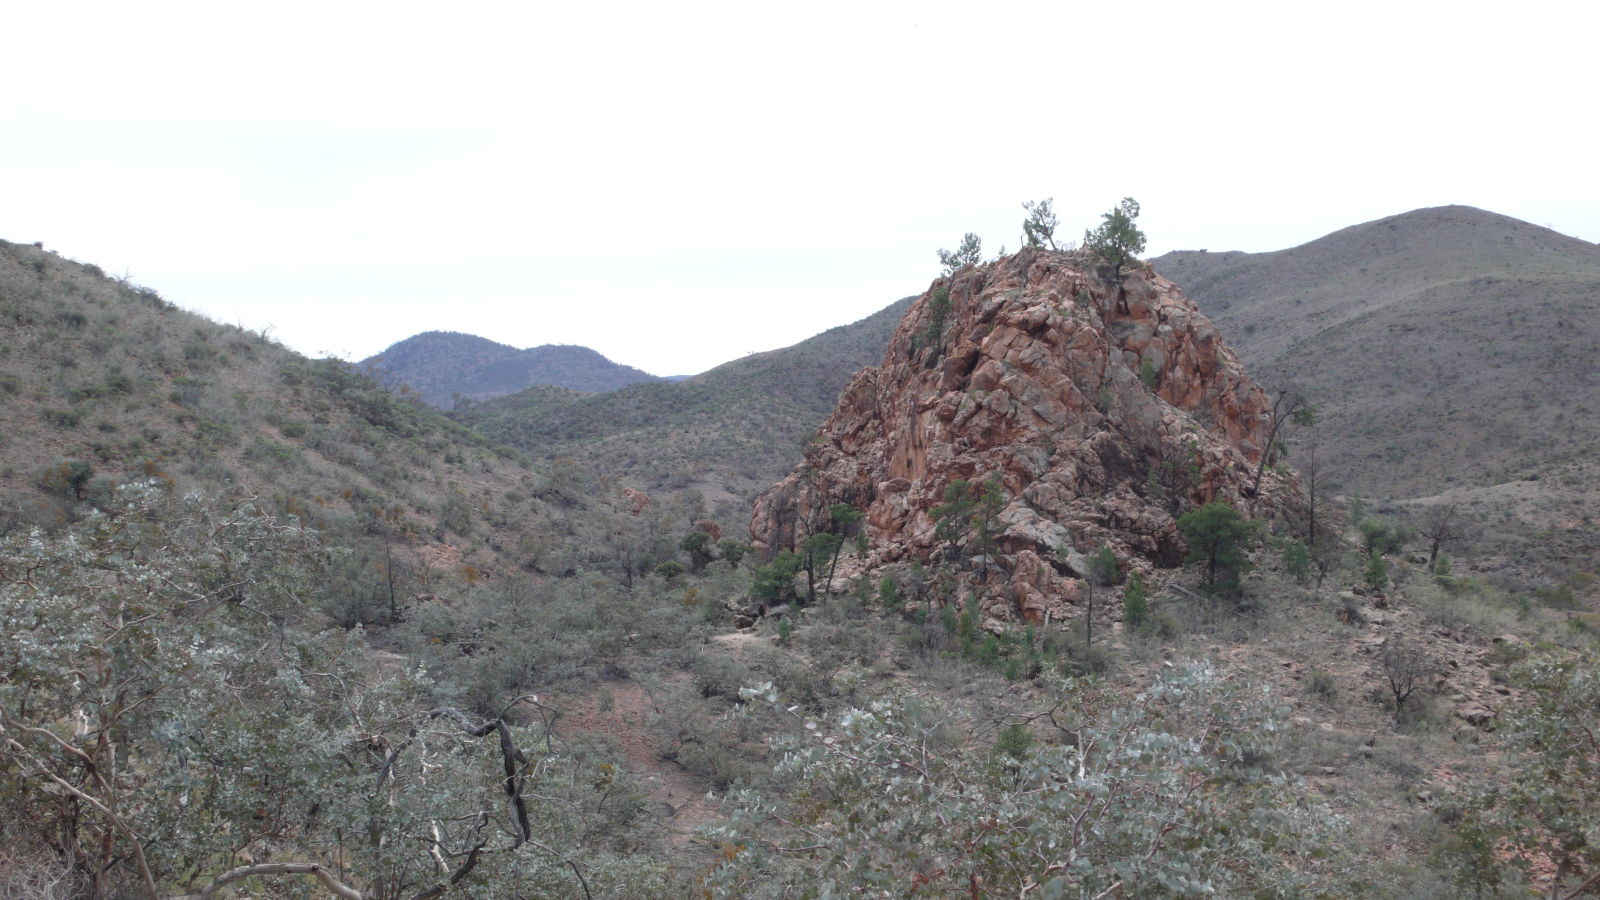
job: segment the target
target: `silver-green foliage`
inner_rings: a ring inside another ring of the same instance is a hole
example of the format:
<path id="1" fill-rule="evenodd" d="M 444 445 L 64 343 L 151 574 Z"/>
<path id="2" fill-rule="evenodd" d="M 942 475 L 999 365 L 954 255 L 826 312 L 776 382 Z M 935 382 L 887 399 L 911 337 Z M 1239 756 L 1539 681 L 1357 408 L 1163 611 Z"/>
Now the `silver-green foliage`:
<path id="1" fill-rule="evenodd" d="M 431 703 L 427 672 L 372 654 L 361 632 L 322 628 L 309 598 L 328 553 L 299 522 L 266 516 L 248 501 L 229 508 L 195 496 L 176 498 L 150 483 L 121 487 L 116 502 L 60 535 L 12 534 L 0 547 L 0 839 L 22 846 L 54 848 L 68 868 L 85 876 L 87 896 L 165 896 L 202 886 L 245 861 L 319 862 L 365 898 L 429 897 L 438 887 L 575 895 L 580 864 L 591 882 L 657 879 L 651 864 L 634 865 L 615 852 L 624 840 L 589 840 L 581 857 L 575 851 L 584 835 L 629 836 L 641 805 L 612 770 L 562 747 L 543 725 L 478 718 Z"/>
<path id="2" fill-rule="evenodd" d="M 716 896 L 977 896 L 1098 897 L 1286 896 L 1314 886 L 1336 824 L 1327 813 L 1306 805 L 1291 780 L 1267 769 L 1281 714 L 1264 694 L 1227 685 L 1206 666 L 1180 669 L 1133 698 L 1121 697 L 1089 680 L 1058 679 L 1049 686 L 1056 706 L 1032 720 L 1040 739 L 997 754 L 982 741 L 960 738 L 967 728 L 957 714 L 908 695 L 892 696 L 826 721 L 806 720 L 803 735 L 787 747 L 776 774 L 789 788 L 781 795 L 738 794 L 739 812 L 718 834 L 730 859 L 708 879 Z M 747 693 L 776 702 L 770 685 Z"/>
<path id="3" fill-rule="evenodd" d="M 1600 659 L 1593 652 L 1564 658 L 1541 656 L 1520 665 L 1515 672 L 1518 685 L 1529 692 L 1525 702 L 1507 705 L 1506 720 L 1500 733 L 1513 758 L 1508 782 L 1482 788 L 1466 799 L 1470 813 L 1457 829 L 1447 857 L 1458 883 L 1481 894 L 1485 888 L 1499 887 L 1510 868 L 1530 880 L 1537 875 L 1551 876 L 1544 893 L 1553 898 L 1591 897 L 1600 886 L 1600 764 Z"/>

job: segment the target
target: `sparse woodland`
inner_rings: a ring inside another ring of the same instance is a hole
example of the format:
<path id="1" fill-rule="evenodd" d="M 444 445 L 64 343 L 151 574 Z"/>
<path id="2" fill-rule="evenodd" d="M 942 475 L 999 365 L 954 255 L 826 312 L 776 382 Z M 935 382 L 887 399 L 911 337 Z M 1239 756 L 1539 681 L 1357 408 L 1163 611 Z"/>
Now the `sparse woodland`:
<path id="1" fill-rule="evenodd" d="M 1078 591 L 1061 617 L 999 619 L 990 609 L 1021 578 L 1006 511 L 1018 498 L 985 471 L 942 487 L 926 511 L 929 552 L 888 559 L 866 502 L 814 503 L 788 545 L 749 547 L 753 496 L 789 472 L 863 358 L 875 364 L 906 310 L 938 322 L 905 342 L 923 368 L 946 363 L 946 315 L 905 302 L 869 321 L 678 384 L 652 383 L 586 396 L 535 389 L 444 415 L 337 362 L 305 360 L 262 336 L 198 319 L 146 289 L 29 245 L 0 244 L 0 837 L 0 900 L 237 897 L 435 898 L 862 897 L 1600 897 L 1600 648 L 1592 528 L 1530 537 L 1441 497 L 1360 498 L 1325 470 L 1333 427 L 1314 393 L 1278 425 L 1243 482 L 1268 483 L 1283 502 L 1253 518 L 1204 497 L 1198 444 L 1172 440 L 1123 479 L 1185 552 L 1159 566 L 1098 538 L 1051 557 Z M 1144 248 L 1131 199 L 1084 237 L 1110 297 Z M 1101 414 L 1169 385 L 1136 360 Z M 1029 253 L 1054 246 L 1054 215 L 1048 201 L 1028 206 Z M 944 261 L 944 285 L 986 263 L 970 234 Z M 1501 564 L 1525 539 L 1538 545 L 1526 560 Z M 805 395 L 770 403 L 786 383 Z"/>

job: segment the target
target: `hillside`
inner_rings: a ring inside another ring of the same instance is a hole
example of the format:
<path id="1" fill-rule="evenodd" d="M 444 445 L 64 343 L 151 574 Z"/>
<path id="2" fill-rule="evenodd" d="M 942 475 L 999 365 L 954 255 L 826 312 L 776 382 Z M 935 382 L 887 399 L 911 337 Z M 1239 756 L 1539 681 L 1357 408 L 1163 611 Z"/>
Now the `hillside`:
<path id="1" fill-rule="evenodd" d="M 747 356 L 680 382 L 640 384 L 592 397 L 550 387 L 534 388 L 455 411 L 456 420 L 541 460 L 570 457 L 576 464 L 612 480 L 652 492 L 699 490 L 712 505 L 743 503 L 786 471 L 857 369 L 879 362 L 894 330 L 911 302 L 906 298 L 852 325 L 840 326 L 788 348 Z"/>
<path id="2" fill-rule="evenodd" d="M 1600 247 L 1507 217 L 1468 207 L 1428 208 L 1354 226 L 1295 248 L 1269 253 L 1174 252 L 1151 260 L 1157 270 L 1181 285 L 1222 328 L 1252 371 L 1268 386 L 1299 385 L 1325 415 L 1319 434 L 1328 476 L 1347 491 L 1394 497 L 1422 496 L 1457 487 L 1483 487 L 1525 477 L 1589 477 L 1588 460 L 1600 438 L 1599 372 L 1590 355 L 1600 336 Z"/>
<path id="3" fill-rule="evenodd" d="M 0 455 L 0 533 L 32 525 L 55 529 L 82 516 L 89 507 L 109 502 L 118 484 L 154 477 L 181 492 L 197 488 L 213 496 L 253 497 L 271 513 L 295 516 L 334 543 L 354 548 L 335 615 L 350 620 L 392 618 L 401 599 L 439 591 L 438 579 L 525 572 L 562 575 L 580 568 L 615 572 L 632 541 L 647 541 L 645 522 L 620 523 L 616 496 L 598 493 L 592 482 L 538 468 L 415 400 L 391 393 L 341 361 L 307 359 L 257 334 L 212 322 L 168 304 L 156 291 L 108 277 L 95 266 L 72 261 L 30 245 L 0 243 Z M 387 611 L 368 609 L 380 593 Z"/>
<path id="4" fill-rule="evenodd" d="M 551 385 L 586 392 L 605 392 L 640 383 L 668 380 L 614 362 L 586 347 L 567 345 L 544 345 L 522 350 L 474 335 L 435 331 L 410 337 L 361 362 L 357 366 L 390 386 L 405 385 L 434 407 L 450 409 L 459 398 L 476 401 L 509 394 L 536 385 Z"/>
<path id="5" fill-rule="evenodd" d="M 1247 485 L 1262 451 L 1262 392 L 1176 286 L 1138 266 L 1115 279 L 1077 255 L 1031 250 L 968 269 L 862 322 L 674 384 L 644 384 L 597 396 L 546 385 L 459 411 L 544 440 L 534 464 L 335 360 L 307 360 L 262 337 L 179 311 L 153 292 L 31 246 L 0 245 L 0 729 L 0 895 L 39 898 L 190 897 L 247 888 L 254 896 L 387 896 L 792 897 L 818 894 L 1101 896 L 1522 896 L 1550 870 L 1466 855 L 1507 835 L 1555 847 L 1544 825 L 1496 831 L 1497 791 L 1548 780 L 1511 740 L 1561 702 L 1592 710 L 1596 691 L 1518 664 L 1593 659 L 1593 579 L 1514 590 L 1488 578 L 1433 576 L 1403 548 L 1356 554 L 1357 531 L 1330 515 L 1316 573 L 1290 570 L 1291 480 L 1269 471 L 1261 491 Z M 1202 564 L 1181 568 L 1178 511 L 1219 497 L 1261 517 L 1237 533 L 1237 583 L 1219 590 Z M 763 544 L 795 543 L 807 554 L 746 555 L 735 517 L 707 524 L 690 487 L 741 513 L 734 489 L 776 480 L 802 459 L 809 464 L 763 500 Z M 1591 815 L 1592 766 L 1545 810 Z M 957 483 L 994 473 L 1004 502 L 963 507 Z M 650 503 L 620 487 L 665 488 Z M 1591 854 L 1565 883 L 1600 870 Z"/>
<path id="6" fill-rule="evenodd" d="M 1535 652 L 1582 652 L 1595 644 L 1594 576 L 1576 572 L 1564 585 L 1434 575 L 1426 555 L 1370 537 L 1391 530 L 1388 508 L 1320 507 L 1316 537 L 1293 475 L 1251 483 L 1267 446 L 1271 397 L 1255 384 L 1219 333 L 1177 285 L 1139 264 L 1113 273 L 1088 253 L 1030 250 L 962 268 L 932 284 L 897 329 L 881 366 L 859 372 L 790 475 L 757 498 L 750 529 L 757 546 L 777 551 L 756 578 L 750 615 L 817 603 L 812 621 L 834 619 L 829 591 L 902 614 L 901 644 L 942 660 L 967 659 L 1024 682 L 1032 671 L 1096 672 L 1118 697 L 1158 698 L 1159 674 L 1203 657 L 1224 683 L 1257 685 L 1287 718 L 1282 745 L 1249 755 L 1305 791 L 1291 801 L 1320 823 L 1348 823 L 1339 839 L 1355 857 L 1347 883 L 1308 892 L 1302 884 L 1218 890 L 1217 896 L 1504 896 L 1479 876 L 1496 866 L 1444 875 L 1468 855 L 1478 812 L 1504 803 L 1484 788 L 1534 780 L 1490 735 L 1498 728 L 1516 738 L 1537 700 L 1515 665 Z M 926 781 L 913 751 L 899 756 L 881 747 L 916 747 L 919 733 L 890 708 L 882 725 L 863 713 L 821 741 L 845 745 L 839 756 L 889 771 L 865 793 L 896 795 L 899 781 Z M 896 863 L 872 855 L 898 813 L 851 793 L 855 805 L 819 826 L 785 832 L 787 839 L 869 845 L 858 854 L 891 871 Z M 1238 512 L 1255 521 L 1237 539 L 1258 548 L 1234 575 L 1211 549 Z M 949 828 L 955 848 L 983 842 L 954 817 L 901 849 L 915 860 Z M 1033 726 L 1054 713 L 1007 714 L 1009 697 L 993 693 L 996 759 L 1009 741 L 1003 723 Z M 1008 803 L 974 801 L 977 831 L 1006 830 Z M 1095 760 L 1098 739 L 1072 735 L 1062 741 Z M 1305 857 L 1293 869 L 1312 880 L 1331 871 Z M 806 572 L 798 585 L 765 579 L 772 572 Z M 1066 805 L 1065 821 L 1095 802 L 1083 795 Z M 949 674 L 941 700 L 958 691 L 964 672 Z M 962 880 L 950 877 L 940 896 L 961 894 Z M 1490 562 L 1458 555 L 1462 571 Z M 1596 760 L 1592 749 L 1580 749 L 1580 768 Z M 812 755 L 799 775 L 826 766 Z M 815 648 L 825 640 L 795 628 Z M 1558 806 L 1577 788 L 1563 783 Z M 779 813 L 804 814 L 801 801 Z"/>

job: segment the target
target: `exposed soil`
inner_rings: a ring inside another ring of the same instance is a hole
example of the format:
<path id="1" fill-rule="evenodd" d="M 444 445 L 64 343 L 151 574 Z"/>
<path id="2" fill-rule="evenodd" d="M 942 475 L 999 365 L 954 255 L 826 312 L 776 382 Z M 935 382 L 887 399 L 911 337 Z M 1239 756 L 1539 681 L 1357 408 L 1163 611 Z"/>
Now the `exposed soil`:
<path id="1" fill-rule="evenodd" d="M 600 736 L 614 744 L 624 760 L 626 769 L 639 777 L 646 785 L 648 798 L 660 812 L 675 846 L 683 846 L 694 838 L 699 828 L 721 817 L 717 804 L 707 796 L 712 787 L 708 780 L 663 757 L 660 739 L 648 727 L 656 707 L 648 691 L 639 682 L 624 679 L 604 682 L 585 694 L 563 698 L 559 703 L 562 713 L 559 725 L 568 732 Z"/>

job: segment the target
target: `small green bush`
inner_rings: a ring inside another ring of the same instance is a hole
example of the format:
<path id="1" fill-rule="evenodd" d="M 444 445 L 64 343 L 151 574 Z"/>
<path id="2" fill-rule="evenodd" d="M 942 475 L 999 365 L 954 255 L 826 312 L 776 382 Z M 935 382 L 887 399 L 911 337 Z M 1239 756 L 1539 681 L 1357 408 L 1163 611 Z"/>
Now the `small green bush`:
<path id="1" fill-rule="evenodd" d="M 1382 591 L 1389 583 L 1389 576 L 1386 562 L 1379 553 L 1373 552 L 1370 556 L 1367 564 L 1363 572 L 1363 581 L 1369 589 L 1376 591 Z"/>
<path id="2" fill-rule="evenodd" d="M 1123 593 L 1124 621 L 1127 628 L 1136 630 L 1143 629 L 1149 618 L 1149 608 L 1147 594 L 1142 574 L 1135 570 L 1129 577 Z"/>
<path id="3" fill-rule="evenodd" d="M 1313 696 L 1330 703 L 1336 700 L 1339 692 L 1337 682 L 1333 675 L 1323 670 L 1311 670 L 1306 674 L 1304 682 L 1307 692 Z"/>
<path id="4" fill-rule="evenodd" d="M 70 459 L 59 462 L 46 469 L 40 476 L 40 485 L 46 489 L 79 500 L 83 499 L 86 490 L 94 476 L 94 467 L 89 463 L 81 460 Z"/>

